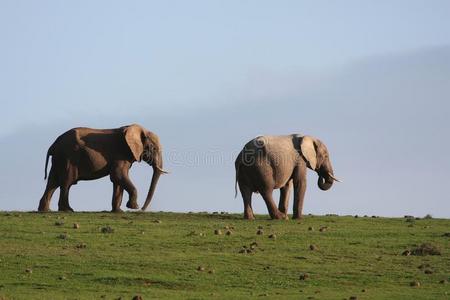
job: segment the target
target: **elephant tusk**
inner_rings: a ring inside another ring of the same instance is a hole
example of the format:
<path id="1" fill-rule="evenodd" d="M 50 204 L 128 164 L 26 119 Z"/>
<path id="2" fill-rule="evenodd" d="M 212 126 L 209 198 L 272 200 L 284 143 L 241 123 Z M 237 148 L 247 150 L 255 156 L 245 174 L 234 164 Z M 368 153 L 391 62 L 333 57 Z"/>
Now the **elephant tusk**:
<path id="1" fill-rule="evenodd" d="M 334 178 L 334 174 L 333 176 L 329 171 L 328 175 L 334 180 L 338 182 L 343 182 L 341 181 L 335 177 Z"/>
<path id="2" fill-rule="evenodd" d="M 154 167 L 159 171 L 164 174 L 169 174 L 169 172 L 162 169 L 157 166 Z"/>

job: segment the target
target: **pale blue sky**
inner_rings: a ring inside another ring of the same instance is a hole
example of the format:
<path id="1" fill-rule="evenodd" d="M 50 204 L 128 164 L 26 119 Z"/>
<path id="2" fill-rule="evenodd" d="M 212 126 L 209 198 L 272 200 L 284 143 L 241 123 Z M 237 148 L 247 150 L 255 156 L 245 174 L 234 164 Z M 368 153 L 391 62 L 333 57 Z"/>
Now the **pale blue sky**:
<path id="1" fill-rule="evenodd" d="M 134 1 L 0 1 L 0 100 L 2 104 L 0 135 L 4 155 L 0 160 L 7 172 L 1 175 L 0 209 L 35 209 L 44 187 L 42 167 L 47 148 L 58 134 L 75 126 L 112 127 L 138 122 L 159 134 L 168 152 L 174 153 L 222 151 L 226 157 L 239 150 L 246 141 L 258 134 L 303 132 L 318 136 L 328 144 L 337 174 L 346 182 L 325 193 L 318 191 L 312 174 L 305 202 L 306 211 L 317 213 L 349 213 L 395 215 L 411 213 L 450 216 L 449 198 L 443 189 L 450 163 L 434 153 L 448 153 L 450 146 L 444 137 L 449 136 L 450 20 L 450 1 Z M 232 164 L 187 166 L 182 160 L 166 162 L 173 173 L 163 179 L 151 207 L 164 210 L 225 210 L 241 212 L 242 200 L 232 198 L 234 174 Z M 109 209 L 111 188 L 108 180 L 78 184 L 72 191 L 71 201 L 75 209 Z M 150 170 L 139 165 L 133 178 L 144 196 Z M 26 179 L 29 189 L 14 190 L 14 183 Z M 254 197 L 256 211 L 267 213 L 260 198 Z M 433 140 L 433 152 L 431 146 L 421 150 L 421 140 Z M 196 187 L 206 181 L 211 183 L 200 192 Z M 358 181 L 366 172 L 369 179 L 364 184 Z M 91 203 L 85 198 L 100 198 Z M 402 182 L 396 186 L 392 184 L 396 179 Z M 358 153 L 350 152 L 356 146 Z"/>

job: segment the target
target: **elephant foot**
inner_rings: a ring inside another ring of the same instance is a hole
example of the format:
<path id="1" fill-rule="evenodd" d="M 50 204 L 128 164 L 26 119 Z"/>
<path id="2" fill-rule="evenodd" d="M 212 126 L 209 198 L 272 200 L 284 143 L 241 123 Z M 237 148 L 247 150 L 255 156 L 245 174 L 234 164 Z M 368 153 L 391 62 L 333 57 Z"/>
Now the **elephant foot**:
<path id="1" fill-rule="evenodd" d="M 65 207 L 59 207 L 58 210 L 60 212 L 74 212 L 74 210 L 69 206 Z"/>
<path id="2" fill-rule="evenodd" d="M 121 213 L 124 211 L 122 209 L 118 208 L 113 208 L 111 211 L 111 212 L 116 213 Z"/>
<path id="3" fill-rule="evenodd" d="M 255 218 L 253 214 L 251 215 L 244 215 L 244 219 L 249 220 L 254 220 Z"/>
<path id="4" fill-rule="evenodd" d="M 127 202 L 126 207 L 132 209 L 138 209 L 139 207 L 136 201 L 131 201 L 131 200 Z"/>
<path id="5" fill-rule="evenodd" d="M 296 215 L 294 214 L 292 218 L 294 219 L 301 220 L 302 218 L 302 216 L 300 215 Z"/>
<path id="6" fill-rule="evenodd" d="M 289 218 L 287 214 L 281 213 L 279 213 L 275 215 L 271 218 L 273 219 L 282 220 L 282 219 L 284 220 L 288 220 Z"/>

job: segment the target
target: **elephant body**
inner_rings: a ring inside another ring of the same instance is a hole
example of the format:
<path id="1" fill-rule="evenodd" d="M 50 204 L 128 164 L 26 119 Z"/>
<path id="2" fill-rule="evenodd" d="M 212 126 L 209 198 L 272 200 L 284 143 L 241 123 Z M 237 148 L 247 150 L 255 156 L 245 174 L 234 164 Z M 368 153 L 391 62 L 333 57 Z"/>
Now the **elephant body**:
<path id="1" fill-rule="evenodd" d="M 113 185 L 112 211 L 120 211 L 121 202 L 124 188 L 130 196 L 126 207 L 137 209 L 137 191 L 128 176 L 129 169 L 135 161 L 143 160 L 153 167 L 153 173 L 152 180 L 143 210 L 147 207 L 151 200 L 160 174 L 165 172 L 162 168 L 162 161 L 161 146 L 157 135 L 135 124 L 114 129 L 74 128 L 60 135 L 50 147 L 47 153 L 45 169 L 45 177 L 47 177 L 47 167 L 50 155 L 52 159 L 52 164 L 44 194 L 39 203 L 38 211 L 48 211 L 52 194 L 59 186 L 60 192 L 58 207 L 59 211 L 73 211 L 68 202 L 69 188 L 80 180 L 94 180 L 109 175 Z"/>
<path id="2" fill-rule="evenodd" d="M 313 137 L 294 134 L 279 136 L 260 136 L 248 142 L 238 156 L 235 162 L 236 176 L 236 182 L 239 186 L 244 203 L 244 217 L 249 220 L 254 218 L 251 203 L 252 193 L 260 193 L 266 203 L 271 218 L 276 219 L 287 218 L 287 210 L 290 190 L 292 184 L 294 192 L 293 218 L 300 218 L 302 214 L 303 203 L 306 186 L 306 169 L 310 168 L 318 173 L 319 177 L 318 186 L 323 190 L 329 189 L 332 185 L 335 178 L 326 146 L 319 140 Z M 273 189 L 280 189 L 280 199 L 278 209 L 273 200 L 272 195 Z"/>

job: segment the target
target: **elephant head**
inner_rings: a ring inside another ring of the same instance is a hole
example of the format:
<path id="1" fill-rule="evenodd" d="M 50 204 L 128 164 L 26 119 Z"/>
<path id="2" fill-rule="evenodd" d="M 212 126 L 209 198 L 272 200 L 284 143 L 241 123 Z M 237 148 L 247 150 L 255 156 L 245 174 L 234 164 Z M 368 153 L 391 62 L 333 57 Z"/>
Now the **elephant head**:
<path id="1" fill-rule="evenodd" d="M 124 136 L 127 144 L 135 161 L 146 161 L 153 169 L 153 174 L 146 200 L 141 210 L 145 210 L 150 203 L 154 193 L 160 175 L 167 172 L 163 170 L 162 151 L 158 136 L 153 133 L 136 124 L 134 124 L 129 126 L 123 127 Z"/>
<path id="2" fill-rule="evenodd" d="M 313 137 L 309 136 L 302 136 L 300 142 L 301 152 L 306 161 L 309 168 L 317 172 L 318 176 L 318 185 L 321 190 L 326 190 L 330 189 L 334 181 L 339 181 L 334 175 L 333 169 L 330 161 L 329 154 L 327 148 L 324 143 L 317 139 Z"/>

